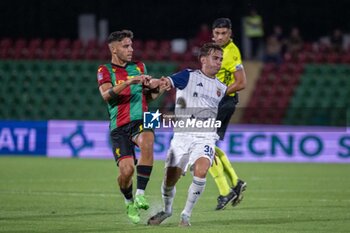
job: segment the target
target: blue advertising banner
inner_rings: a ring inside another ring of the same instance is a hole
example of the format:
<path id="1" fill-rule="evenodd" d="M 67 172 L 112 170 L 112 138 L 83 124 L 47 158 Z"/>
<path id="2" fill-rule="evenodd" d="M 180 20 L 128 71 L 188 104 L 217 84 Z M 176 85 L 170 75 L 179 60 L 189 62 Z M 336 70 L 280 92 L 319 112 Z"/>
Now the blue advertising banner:
<path id="1" fill-rule="evenodd" d="M 45 156 L 47 153 L 47 122 L 43 121 L 0 121 L 0 155 L 28 155 Z"/>

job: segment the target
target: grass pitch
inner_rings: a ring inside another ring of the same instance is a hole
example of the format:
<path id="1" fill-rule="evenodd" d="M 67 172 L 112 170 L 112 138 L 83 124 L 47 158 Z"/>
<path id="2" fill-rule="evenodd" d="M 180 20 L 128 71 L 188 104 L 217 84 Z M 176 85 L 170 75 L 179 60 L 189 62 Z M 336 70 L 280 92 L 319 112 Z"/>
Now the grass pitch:
<path id="1" fill-rule="evenodd" d="M 206 189 L 195 208 L 191 219 L 192 227 L 188 228 L 179 228 L 177 224 L 187 196 L 187 190 L 191 180 L 191 175 L 187 174 L 178 183 L 173 216 L 157 227 L 145 225 L 148 218 L 162 208 L 160 186 L 163 175 L 164 161 L 156 161 L 147 191 L 148 199 L 151 204 L 151 210 L 141 212 L 141 224 L 134 225 L 128 220 L 123 199 L 116 184 L 117 169 L 113 160 L 67 159 L 40 158 L 30 157 L 2 157 L 0 159 L 0 232 L 66 232 L 150 232 L 154 233 L 181 232 L 218 232 L 222 233 L 231 232 L 247 233 L 298 232 L 350 232 L 350 165 L 344 164 L 296 164 L 268 163 L 239 163 L 234 165 L 237 172 L 248 184 L 244 199 L 240 205 L 234 208 L 228 206 L 224 211 L 214 211 L 218 192 L 212 178 L 208 176 Z"/>

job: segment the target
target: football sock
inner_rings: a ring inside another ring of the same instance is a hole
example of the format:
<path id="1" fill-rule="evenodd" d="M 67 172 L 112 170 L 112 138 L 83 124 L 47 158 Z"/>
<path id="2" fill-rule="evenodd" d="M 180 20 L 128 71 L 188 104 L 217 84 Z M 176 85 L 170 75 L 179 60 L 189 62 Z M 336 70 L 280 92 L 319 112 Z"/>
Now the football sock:
<path id="1" fill-rule="evenodd" d="M 137 188 L 136 195 L 143 194 L 144 194 L 144 190 L 145 190 L 149 180 L 152 170 L 152 166 L 140 165 L 138 165 L 137 168 Z"/>
<path id="2" fill-rule="evenodd" d="M 171 186 L 169 187 L 165 186 L 164 182 L 163 181 L 161 188 L 162 197 L 164 204 L 164 212 L 171 214 L 172 212 L 173 201 L 176 193 L 176 188 L 175 186 Z"/>
<path id="3" fill-rule="evenodd" d="M 218 156 L 214 162 L 213 160 L 213 163 L 209 170 L 209 172 L 214 179 L 215 182 L 218 188 L 219 192 L 220 195 L 224 196 L 228 195 L 230 191 L 230 187 L 227 180 L 225 175 L 223 166 L 219 157 Z"/>
<path id="4" fill-rule="evenodd" d="M 220 148 L 216 147 L 215 146 L 215 151 L 217 156 L 221 161 L 224 168 L 224 173 L 226 174 L 230 181 L 233 187 L 235 187 L 236 186 L 238 181 L 238 177 L 227 156 Z"/>
<path id="5" fill-rule="evenodd" d="M 185 207 L 181 214 L 184 214 L 188 216 L 191 216 L 192 211 L 194 207 L 194 206 L 203 192 L 206 184 L 206 178 L 200 178 L 195 176 L 194 175 L 193 180 L 188 190 L 188 195 Z"/>
<path id="6" fill-rule="evenodd" d="M 124 195 L 125 203 L 128 204 L 133 201 L 133 195 L 132 193 L 133 189 L 132 184 L 127 188 L 126 189 L 120 188 L 120 190 L 123 194 Z"/>

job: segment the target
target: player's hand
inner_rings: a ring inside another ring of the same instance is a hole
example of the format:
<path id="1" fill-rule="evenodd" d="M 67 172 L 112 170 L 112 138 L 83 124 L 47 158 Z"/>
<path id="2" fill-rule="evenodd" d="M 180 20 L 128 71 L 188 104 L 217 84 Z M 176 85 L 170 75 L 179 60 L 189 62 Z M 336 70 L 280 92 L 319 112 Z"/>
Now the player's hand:
<path id="1" fill-rule="evenodd" d="M 163 76 L 158 80 L 160 80 L 159 85 L 159 86 L 161 90 L 165 90 L 167 91 L 171 90 L 172 87 L 171 86 L 170 80 L 167 78 Z"/>
<path id="2" fill-rule="evenodd" d="M 140 76 L 142 80 L 142 84 L 146 86 L 149 86 L 150 81 L 152 80 L 152 76 L 148 75 L 140 75 Z"/>
<path id="3" fill-rule="evenodd" d="M 151 89 L 154 89 L 160 86 L 160 80 L 158 79 L 152 79 L 150 80 L 149 81 L 149 85 L 147 86 Z"/>

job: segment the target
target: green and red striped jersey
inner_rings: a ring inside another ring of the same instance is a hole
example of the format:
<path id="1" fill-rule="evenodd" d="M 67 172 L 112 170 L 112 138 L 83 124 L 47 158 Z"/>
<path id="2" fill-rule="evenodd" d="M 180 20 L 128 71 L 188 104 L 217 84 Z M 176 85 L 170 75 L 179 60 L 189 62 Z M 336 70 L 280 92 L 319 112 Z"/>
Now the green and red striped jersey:
<path id="1" fill-rule="evenodd" d="M 142 84 L 132 84 L 119 93 L 117 98 L 109 101 L 108 105 L 108 109 L 110 121 L 110 130 L 120 127 L 131 122 L 135 120 L 143 120 L 143 112 L 148 110 L 146 99 L 142 89 Z M 108 64 L 100 65 L 97 72 L 97 80 L 99 86 L 107 82 L 112 83 L 113 86 L 123 83 L 125 81 L 129 78 L 143 74 L 147 74 L 146 67 L 144 63 L 140 62 L 130 62 L 124 67 L 113 64 Z"/>

